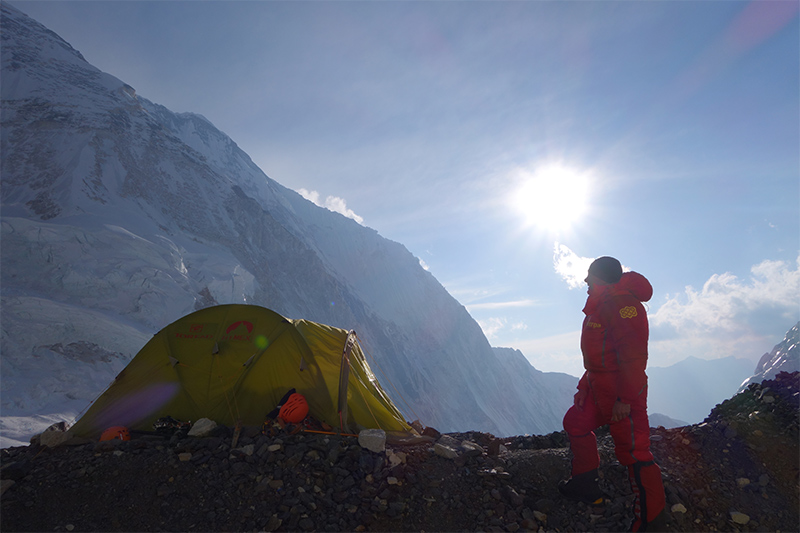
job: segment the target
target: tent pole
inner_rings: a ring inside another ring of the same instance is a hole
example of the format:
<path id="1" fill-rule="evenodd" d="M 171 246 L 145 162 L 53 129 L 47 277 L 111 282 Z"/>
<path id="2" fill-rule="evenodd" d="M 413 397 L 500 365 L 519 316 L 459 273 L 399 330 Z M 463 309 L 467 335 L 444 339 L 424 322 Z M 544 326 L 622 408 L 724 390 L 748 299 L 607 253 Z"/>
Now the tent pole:
<path id="1" fill-rule="evenodd" d="M 340 364 L 339 391 L 338 398 L 338 410 L 340 421 L 340 430 L 347 431 L 346 423 L 348 415 L 347 394 L 349 381 L 350 363 L 350 354 L 356 341 L 356 333 L 352 329 L 348 334 L 343 349 Z"/>

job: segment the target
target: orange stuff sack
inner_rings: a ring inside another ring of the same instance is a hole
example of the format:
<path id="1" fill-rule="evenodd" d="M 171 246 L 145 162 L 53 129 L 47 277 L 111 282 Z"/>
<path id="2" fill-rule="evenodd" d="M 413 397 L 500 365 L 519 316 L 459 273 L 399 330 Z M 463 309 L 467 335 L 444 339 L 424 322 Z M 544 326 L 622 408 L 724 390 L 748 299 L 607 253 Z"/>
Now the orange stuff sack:
<path id="1" fill-rule="evenodd" d="M 130 433 L 127 427 L 121 426 L 115 426 L 107 429 L 101 434 L 100 441 L 105 441 L 117 439 L 126 441 L 131 439 Z"/>

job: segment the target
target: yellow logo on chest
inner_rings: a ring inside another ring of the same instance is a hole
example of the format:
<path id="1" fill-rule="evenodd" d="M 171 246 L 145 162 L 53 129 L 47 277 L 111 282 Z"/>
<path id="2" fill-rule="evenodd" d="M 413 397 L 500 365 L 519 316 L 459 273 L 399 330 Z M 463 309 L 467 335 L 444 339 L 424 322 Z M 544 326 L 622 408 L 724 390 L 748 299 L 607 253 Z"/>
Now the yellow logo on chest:
<path id="1" fill-rule="evenodd" d="M 638 313 L 635 307 L 631 306 L 628 306 L 621 309 L 620 310 L 620 316 L 623 318 L 632 318 L 638 316 Z"/>

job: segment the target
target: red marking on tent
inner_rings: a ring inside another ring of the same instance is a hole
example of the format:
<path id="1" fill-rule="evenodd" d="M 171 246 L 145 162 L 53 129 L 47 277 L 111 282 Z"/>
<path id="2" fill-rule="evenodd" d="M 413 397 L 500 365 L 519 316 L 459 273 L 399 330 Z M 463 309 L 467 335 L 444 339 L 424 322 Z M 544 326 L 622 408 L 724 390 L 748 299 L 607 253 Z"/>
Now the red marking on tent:
<path id="1" fill-rule="evenodd" d="M 226 333 L 230 333 L 235 330 L 241 325 L 243 325 L 247 328 L 248 332 L 248 333 L 252 333 L 252 331 L 254 327 L 252 323 L 247 321 L 239 321 L 232 324 L 227 328 Z"/>

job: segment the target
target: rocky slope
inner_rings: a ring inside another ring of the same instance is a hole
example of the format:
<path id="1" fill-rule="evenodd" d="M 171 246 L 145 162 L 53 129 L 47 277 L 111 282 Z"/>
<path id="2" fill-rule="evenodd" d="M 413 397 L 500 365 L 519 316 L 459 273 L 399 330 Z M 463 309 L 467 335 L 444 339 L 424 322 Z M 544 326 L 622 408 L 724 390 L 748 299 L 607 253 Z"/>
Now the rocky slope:
<path id="1" fill-rule="evenodd" d="M 612 441 L 606 430 L 598 433 L 602 460 L 602 484 L 609 497 L 601 508 L 563 500 L 556 490 L 558 480 L 568 475 L 570 455 L 564 433 L 500 438 L 484 433 L 447 434 L 425 443 L 402 447 L 390 446 L 376 453 L 360 446 L 357 438 L 308 433 L 264 435 L 256 428 L 244 431 L 235 449 L 231 449 L 231 431 L 221 427 L 214 436 L 200 439 L 175 434 L 167 438 L 147 437 L 49 448 L 39 444 L 2 450 L 2 509 L 0 527 L 3 531 L 384 531 L 622 531 L 628 527 L 632 497 L 623 467 L 614 461 Z M 652 433 L 654 455 L 663 469 L 671 531 L 797 531 L 800 524 L 798 512 L 798 429 L 800 425 L 800 373 L 782 374 L 748 389 L 717 406 L 702 424 L 673 429 L 657 428 Z"/>

